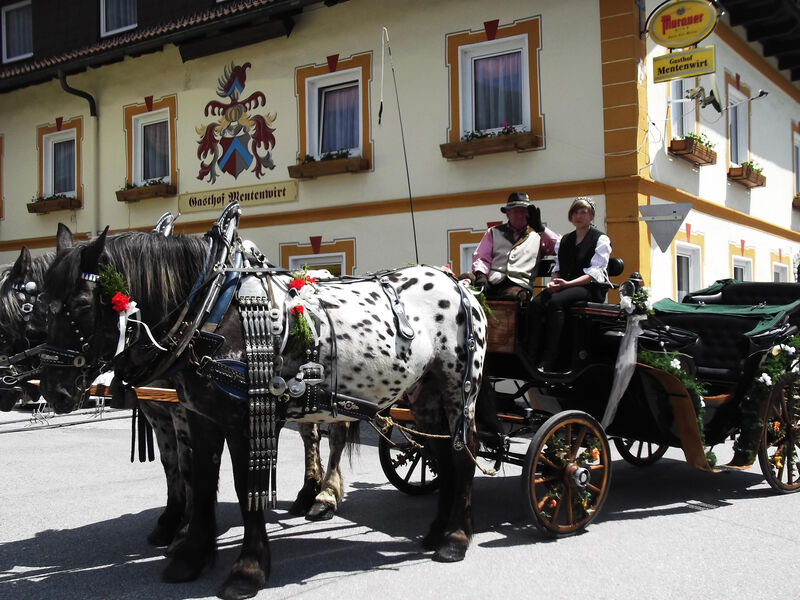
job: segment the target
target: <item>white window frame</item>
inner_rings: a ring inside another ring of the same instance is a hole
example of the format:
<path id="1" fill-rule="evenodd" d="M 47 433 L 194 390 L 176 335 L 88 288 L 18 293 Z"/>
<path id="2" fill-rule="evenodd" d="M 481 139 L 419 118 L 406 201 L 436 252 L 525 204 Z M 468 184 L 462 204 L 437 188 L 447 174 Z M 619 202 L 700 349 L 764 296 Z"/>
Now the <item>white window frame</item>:
<path id="1" fill-rule="evenodd" d="M 306 150 L 307 154 L 319 159 L 321 155 L 320 148 L 320 105 L 319 96 L 322 89 L 355 82 L 358 89 L 358 132 L 357 136 L 358 146 L 350 149 L 350 156 L 361 156 L 363 149 L 363 110 L 362 97 L 363 85 L 361 68 L 352 68 L 328 74 L 306 78 L 305 82 L 306 92 Z"/>
<path id="2" fill-rule="evenodd" d="M 701 276 L 701 266 L 702 264 L 701 249 L 698 245 L 676 242 L 675 245 L 675 274 L 676 278 L 675 283 L 675 300 L 679 302 L 683 299 L 678 297 L 678 286 L 679 277 L 678 268 L 678 257 L 684 257 L 688 258 L 689 277 L 689 289 L 685 291 L 688 293 L 700 289 L 702 285 Z"/>
<path id="3" fill-rule="evenodd" d="M 678 139 L 682 138 L 687 132 L 686 123 L 687 111 L 685 107 L 689 103 L 684 101 L 684 93 L 685 91 L 684 80 L 680 79 L 671 80 L 670 95 L 671 93 L 671 119 L 672 137 Z"/>
<path id="4" fill-rule="evenodd" d="M 32 0 L 23 0 L 19 2 L 2 7 L 2 59 L 3 63 L 8 63 L 24 59 L 33 56 L 33 47 L 30 52 L 13 56 L 8 56 L 7 51 L 7 46 L 8 34 L 6 26 L 6 17 L 7 13 L 25 6 L 31 6 L 32 11 Z"/>
<path id="5" fill-rule="evenodd" d="M 728 114 L 728 132 L 730 151 L 730 161 L 732 165 L 739 166 L 744 162 L 749 160 L 749 109 L 748 98 L 741 92 L 735 88 L 730 87 L 728 91 L 729 95 Z M 736 134 L 735 155 L 734 152 L 733 133 L 735 128 Z"/>
<path id="6" fill-rule="evenodd" d="M 136 28 L 138 25 L 138 5 L 137 8 L 136 22 L 126 26 L 112 30 L 108 30 L 106 24 L 106 0 L 100 0 L 100 6 L 101 20 L 100 24 L 101 28 L 101 37 L 105 37 L 113 35 Z"/>
<path id="7" fill-rule="evenodd" d="M 732 274 L 733 278 L 736 279 L 735 274 L 737 268 L 743 269 L 743 278 L 738 281 L 753 281 L 753 263 L 751 259 L 747 257 L 735 256 L 733 257 L 732 266 L 733 271 Z"/>
<path id="8" fill-rule="evenodd" d="M 777 262 L 773 262 L 773 282 L 789 282 L 789 268 L 786 264 Z M 776 276 L 778 277 L 776 280 Z"/>
<path id="9" fill-rule="evenodd" d="M 794 194 L 800 194 L 800 134 L 797 132 L 793 132 L 793 166 Z"/>
<path id="10" fill-rule="evenodd" d="M 133 128 L 132 157 L 132 177 L 134 185 L 140 186 L 145 183 L 143 175 L 144 129 L 145 126 L 161 122 L 167 122 L 168 159 L 167 174 L 160 178 L 162 183 L 171 184 L 172 160 L 172 135 L 169 109 L 165 108 L 133 116 L 132 121 Z"/>
<path id="11" fill-rule="evenodd" d="M 473 243 L 463 243 L 459 245 L 460 268 L 462 273 L 467 273 L 472 271 L 473 256 L 480 242 L 475 242 Z"/>
<path id="12" fill-rule="evenodd" d="M 42 147 L 42 193 L 43 197 L 48 197 L 54 195 L 54 147 L 56 143 L 64 142 L 72 140 L 74 144 L 73 167 L 73 180 L 77 187 L 77 158 L 78 154 L 76 129 L 68 129 L 63 131 L 44 135 L 42 138 L 43 149 Z M 77 198 L 77 189 L 58 193 L 72 198 Z"/>
<path id="13" fill-rule="evenodd" d="M 340 265 L 340 274 L 346 274 L 346 257 L 344 252 L 335 252 L 331 253 L 324 253 L 309 255 L 295 255 L 289 257 L 289 271 L 301 271 L 305 265 L 310 270 L 320 267 L 325 268 L 327 265 L 336 264 Z"/>
<path id="14" fill-rule="evenodd" d="M 530 108 L 530 89 L 528 51 L 528 36 L 524 34 L 505 38 L 459 46 L 459 80 L 461 89 L 459 91 L 459 105 L 462 134 L 475 130 L 473 62 L 477 59 L 519 51 L 521 55 L 521 62 L 522 124 L 510 124 L 520 126 L 523 131 L 531 131 Z M 501 127 L 484 130 L 490 132 L 498 132 Z"/>

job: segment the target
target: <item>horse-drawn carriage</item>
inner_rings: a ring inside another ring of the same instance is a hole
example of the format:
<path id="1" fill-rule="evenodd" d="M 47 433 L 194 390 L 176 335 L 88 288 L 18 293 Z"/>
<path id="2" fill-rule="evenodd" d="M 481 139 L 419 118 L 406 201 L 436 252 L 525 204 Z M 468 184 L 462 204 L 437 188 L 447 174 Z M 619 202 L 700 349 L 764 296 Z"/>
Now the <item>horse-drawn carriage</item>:
<path id="1" fill-rule="evenodd" d="M 563 373 L 540 373 L 534 366 L 528 320 L 529 296 L 492 304 L 489 319 L 467 288 L 441 269 L 418 266 L 315 284 L 309 273 L 290 273 L 274 267 L 251 245 L 237 237 L 238 206 L 231 204 L 205 239 L 131 232 L 75 244 L 67 228 L 59 228 L 57 253 L 34 300 L 23 294 L 29 276 L 10 274 L 2 286 L 26 349 L 9 344 L 8 357 L 0 360 L 10 392 L 28 375 L 41 372 L 42 393 L 58 412 L 69 412 L 84 401 L 96 374 L 113 368 L 120 384 L 117 392 L 127 399 L 128 385 L 165 377 L 175 381 L 191 444 L 192 504 L 176 521 L 188 520 L 174 544 L 164 578 L 180 582 L 198 577 L 215 554 L 214 504 L 222 441 L 228 443 L 245 530 L 241 553 L 222 588 L 221 598 L 255 596 L 268 575 L 270 558 L 263 511 L 273 498 L 278 432 L 288 418 L 304 423 L 365 419 L 388 425 L 379 449 L 381 464 L 392 483 L 411 494 L 441 487 L 438 511 L 422 544 L 440 561 L 462 560 L 472 531 L 469 495 L 475 459 L 521 466 L 527 510 L 536 526 L 554 537 L 568 535 L 585 527 L 598 515 L 609 489 L 612 465 L 609 438 L 628 461 L 644 466 L 658 459 L 669 446 L 682 447 L 691 466 L 712 471 L 704 450 L 737 433 L 740 451 L 729 466 L 742 468 L 757 454 L 769 484 L 782 493 L 800 490 L 797 382 L 794 335 L 800 302 L 736 307 L 720 304 L 727 292 L 709 289 L 693 296 L 695 304 L 658 303 L 655 315 L 629 314 L 619 304 L 587 303 L 571 307 Z M 330 460 L 323 482 L 308 475 L 321 466 L 306 463 L 307 485 L 297 498 L 310 497 L 339 477 L 340 449 Z M 648 362 L 637 362 L 637 346 L 660 352 Z M 633 280 L 619 288 L 627 298 L 638 298 Z M 31 303 L 31 318 L 25 321 L 17 303 Z M 47 342 L 30 349 L 34 332 Z M 41 364 L 28 371 L 24 366 L 34 355 Z M 526 451 L 516 451 L 519 439 L 530 440 Z M 486 394 L 476 405 L 479 387 Z M 472 429 L 475 408 L 479 427 Z"/>
<path id="2" fill-rule="evenodd" d="M 683 304 L 662 299 L 649 310 L 639 301 L 639 309 L 627 299 L 621 304 L 583 303 L 571 307 L 564 347 L 564 372 L 544 374 L 533 365 L 534 341 L 527 338 L 529 295 L 523 294 L 516 301 L 491 300 L 484 390 L 478 401 L 479 459 L 520 466 L 525 510 L 536 527 L 548 536 L 563 537 L 583 529 L 598 515 L 609 489 L 612 467 L 609 439 L 628 463 L 643 467 L 653 464 L 671 447 L 682 448 L 688 465 L 700 470 L 747 469 L 757 456 L 765 479 L 779 494 L 800 491 L 800 396 L 798 366 L 800 339 L 793 339 L 800 322 L 800 284 L 738 283 L 726 281 L 688 296 Z M 379 441 L 379 454 L 384 472 L 395 487 L 412 495 L 437 489 L 437 465 L 426 452 L 424 438 L 416 433 L 406 408 L 392 408 L 389 434 Z M 722 443 L 734 436 L 734 456 L 725 467 L 715 467 L 715 457 L 705 449 Z M 640 280 L 634 277 L 620 286 L 620 296 L 641 299 Z"/>

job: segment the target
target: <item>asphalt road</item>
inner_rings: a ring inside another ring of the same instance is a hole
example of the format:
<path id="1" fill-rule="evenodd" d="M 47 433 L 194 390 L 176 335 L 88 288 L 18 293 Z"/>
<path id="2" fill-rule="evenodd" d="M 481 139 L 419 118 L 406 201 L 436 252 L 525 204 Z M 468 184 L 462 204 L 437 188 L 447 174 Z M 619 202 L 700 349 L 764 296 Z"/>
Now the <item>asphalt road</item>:
<path id="1" fill-rule="evenodd" d="M 800 495 L 774 496 L 756 468 L 747 472 L 701 473 L 686 467 L 681 452 L 672 450 L 654 466 L 641 470 L 615 459 L 609 498 L 597 520 L 583 534 L 555 541 L 542 538 L 526 520 L 518 472 L 511 467 L 498 477 L 477 476 L 474 494 L 476 533 L 465 561 L 454 564 L 435 563 L 418 545 L 435 511 L 435 496 L 410 497 L 392 488 L 381 471 L 374 434 L 364 429 L 362 449 L 344 469 L 348 493 L 338 515 L 326 523 L 311 523 L 286 513 L 302 480 L 301 443 L 295 431 L 285 430 L 280 442 L 279 507 L 268 515 L 273 575 L 257 598 L 380 598 L 384 599 L 467 598 L 586 599 L 795 598 L 800 577 Z M 227 455 L 221 477 L 218 510 L 219 552 L 216 565 L 194 583 L 165 585 L 158 576 L 167 563 L 161 550 L 146 546 L 145 538 L 165 501 L 165 485 L 159 462 L 130 464 L 128 420 L 86 414 L 71 418 L 90 423 L 44 430 L 28 424 L 29 412 L 0 413 L 0 599 L 213 599 L 237 553 L 242 534 Z M 715 449 L 720 458 L 728 458 L 728 448 Z"/>

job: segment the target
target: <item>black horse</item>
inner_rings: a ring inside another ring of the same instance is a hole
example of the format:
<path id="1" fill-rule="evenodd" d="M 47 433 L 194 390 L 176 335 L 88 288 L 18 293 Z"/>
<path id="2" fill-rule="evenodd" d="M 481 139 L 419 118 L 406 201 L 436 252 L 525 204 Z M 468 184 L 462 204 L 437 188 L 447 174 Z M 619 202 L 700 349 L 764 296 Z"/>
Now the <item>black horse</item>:
<path id="1" fill-rule="evenodd" d="M 46 339 L 46 307 L 38 300 L 44 289 L 44 276 L 54 259 L 54 252 L 33 258 L 24 245 L 14 264 L 6 268 L 0 277 L 0 356 L 16 358 L 13 363 L 0 367 L 0 408 L 10 410 L 21 397 L 38 398 L 40 389 L 29 381 L 38 377 L 39 367 L 38 347 Z M 181 528 L 189 520 L 186 516 L 191 510 L 190 475 L 190 434 L 184 407 L 173 404 L 142 402 L 136 404 L 153 428 L 167 484 L 167 504 L 147 538 L 149 544 L 156 546 L 167 546 L 171 544 Z"/>
<path id="2" fill-rule="evenodd" d="M 476 442 L 473 414 L 474 399 L 480 386 L 485 346 L 485 317 L 477 301 L 444 272 L 426 267 L 412 267 L 386 274 L 383 285 L 376 278 L 356 283 L 335 283 L 319 286 L 319 305 L 324 305 L 328 319 L 321 321 L 319 362 L 326 365 L 327 378 L 320 385 L 320 397 L 333 396 L 372 398 L 378 407 L 388 406 L 403 397 L 408 397 L 420 432 L 459 434 L 458 444 L 444 436 L 430 440 L 440 466 L 441 484 L 438 512 L 423 543 L 441 561 L 462 560 L 472 534 L 471 487 L 474 466 L 463 446 L 475 452 Z M 155 339 L 162 339 L 197 283 L 207 250 L 201 239 L 183 236 L 165 237 L 132 232 L 108 237 L 104 234 L 92 242 L 76 246 L 60 232 L 56 259 L 47 275 L 48 337 L 52 355 L 42 374 L 42 393 L 58 413 L 70 411 L 82 403 L 94 374 L 112 361 L 120 340 L 119 316 L 96 280 L 107 264 L 123 276 L 144 322 L 150 324 Z M 190 351 L 182 353 L 173 369 L 175 383 L 190 414 L 203 415 L 192 422 L 214 422 L 224 433 L 229 448 L 244 527 L 243 547 L 219 595 L 224 598 L 253 597 L 268 578 L 270 559 L 263 510 L 252 510 L 248 503 L 249 415 L 247 403 L 221 392 L 209 379 L 198 375 Z M 199 483 L 196 477 L 194 510 L 185 539 L 174 552 L 166 573 L 197 576 L 214 554 L 213 501 L 216 477 Z M 246 362 L 240 307 L 234 302 L 221 320 L 217 333 L 225 337 L 221 357 Z M 221 445 L 195 445 L 195 476 L 204 462 L 218 458 Z M 410 331 L 401 336 L 399 321 L 382 285 L 390 287 L 404 308 Z M 288 318 L 289 276 L 272 278 L 279 305 Z M 285 373 L 296 373 L 306 358 L 283 354 L 283 368 Z M 127 354 L 127 360 L 136 362 L 136 352 Z"/>

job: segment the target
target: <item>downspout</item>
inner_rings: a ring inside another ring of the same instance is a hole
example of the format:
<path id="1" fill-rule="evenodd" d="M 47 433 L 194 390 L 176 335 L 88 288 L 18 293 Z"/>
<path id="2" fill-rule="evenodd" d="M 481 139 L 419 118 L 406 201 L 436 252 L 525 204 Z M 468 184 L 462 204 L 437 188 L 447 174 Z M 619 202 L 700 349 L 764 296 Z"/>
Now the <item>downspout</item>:
<path id="1" fill-rule="evenodd" d="M 64 70 L 58 69 L 58 79 L 63 90 L 68 93 L 86 99 L 89 105 L 92 126 L 92 132 L 87 131 L 87 137 L 91 137 L 94 141 L 93 148 L 93 153 L 92 168 L 94 188 L 94 207 L 93 216 L 90 233 L 90 237 L 96 236 L 100 231 L 100 203 L 99 190 L 100 180 L 99 157 L 99 121 L 96 100 L 92 95 L 84 91 L 71 87 L 66 80 L 66 74 Z"/>

